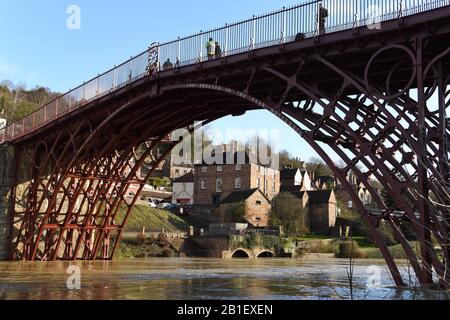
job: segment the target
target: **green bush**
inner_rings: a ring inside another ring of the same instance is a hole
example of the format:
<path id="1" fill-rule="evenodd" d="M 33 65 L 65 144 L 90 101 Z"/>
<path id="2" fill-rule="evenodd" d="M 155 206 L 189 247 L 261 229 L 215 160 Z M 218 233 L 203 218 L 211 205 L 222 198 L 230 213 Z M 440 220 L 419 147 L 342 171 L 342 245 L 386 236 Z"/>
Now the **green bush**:
<path id="1" fill-rule="evenodd" d="M 339 249 L 337 254 L 336 255 L 337 258 L 362 258 L 364 253 L 360 250 L 358 245 L 356 241 L 350 240 L 347 240 L 339 242 Z"/>
<path id="2" fill-rule="evenodd" d="M 293 237 L 302 236 L 310 232 L 307 224 L 308 218 L 308 214 L 307 209 L 302 207 L 300 199 L 289 193 L 281 193 L 273 199 L 270 222 L 271 226 L 276 226 L 274 227 L 282 226 L 287 237 Z"/>
<path id="3" fill-rule="evenodd" d="M 246 203 L 242 202 L 237 204 L 226 209 L 222 218 L 223 222 L 234 223 L 246 223 L 245 216 L 245 204 Z"/>
<path id="4" fill-rule="evenodd" d="M 326 243 L 322 242 L 317 242 L 314 244 L 309 246 L 309 247 L 308 251 L 311 253 L 317 253 L 332 254 L 336 254 L 338 251 L 337 243 L 335 242 Z"/>

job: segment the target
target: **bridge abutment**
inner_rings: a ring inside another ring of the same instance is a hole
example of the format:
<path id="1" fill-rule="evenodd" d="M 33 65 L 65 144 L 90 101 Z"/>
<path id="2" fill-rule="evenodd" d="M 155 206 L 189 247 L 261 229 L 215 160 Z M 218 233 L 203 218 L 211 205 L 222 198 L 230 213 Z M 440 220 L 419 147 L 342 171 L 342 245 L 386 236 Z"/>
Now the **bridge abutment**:
<path id="1" fill-rule="evenodd" d="M 9 218 L 8 216 L 10 204 L 11 188 L 13 184 L 15 151 L 13 146 L 5 145 L 0 145 L 0 260 L 6 260 L 8 255 L 8 247 L 10 227 Z"/>

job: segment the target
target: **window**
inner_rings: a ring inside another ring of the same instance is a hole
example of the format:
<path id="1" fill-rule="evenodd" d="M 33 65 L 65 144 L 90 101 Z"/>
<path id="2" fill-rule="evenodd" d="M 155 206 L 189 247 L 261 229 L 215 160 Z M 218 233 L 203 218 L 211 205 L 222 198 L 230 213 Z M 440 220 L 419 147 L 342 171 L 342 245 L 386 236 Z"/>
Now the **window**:
<path id="1" fill-rule="evenodd" d="M 274 181 L 272 184 L 272 192 L 276 192 L 276 184 Z"/>
<path id="2" fill-rule="evenodd" d="M 207 167 L 205 166 L 201 168 L 201 172 L 204 173 L 208 172 L 207 171 Z"/>
<path id="3" fill-rule="evenodd" d="M 348 201 L 348 208 L 352 208 L 353 206 L 353 205 L 352 201 Z"/>
<path id="4" fill-rule="evenodd" d="M 257 188 L 260 188 L 261 186 L 261 180 L 259 177 L 257 180 Z"/>
<path id="5" fill-rule="evenodd" d="M 235 180 L 235 189 L 240 189 L 241 187 L 241 179 L 240 177 L 236 177 Z"/>
<path id="6" fill-rule="evenodd" d="M 186 183 L 182 183 L 182 184 L 181 188 L 182 192 L 186 192 Z"/>
<path id="7" fill-rule="evenodd" d="M 241 164 L 237 164 L 235 168 L 236 171 L 241 171 L 242 168 Z"/>
<path id="8" fill-rule="evenodd" d="M 269 191 L 268 190 L 268 182 L 269 181 L 265 180 L 264 189 L 265 192 Z"/>
<path id="9" fill-rule="evenodd" d="M 223 166 L 219 165 L 218 167 L 217 165 L 217 172 L 222 172 L 223 170 Z"/>
<path id="10" fill-rule="evenodd" d="M 221 193 L 222 191 L 222 183 L 223 183 L 221 178 L 218 178 L 216 181 L 216 191 L 217 193 Z"/>
<path id="11" fill-rule="evenodd" d="M 202 190 L 206 190 L 207 188 L 207 184 L 206 179 L 202 179 L 201 182 L 201 188 Z"/>
<path id="12" fill-rule="evenodd" d="M 260 221 L 261 223 L 261 218 L 260 217 L 256 217 L 255 220 L 255 221 L 259 223 Z"/>
<path id="13" fill-rule="evenodd" d="M 262 202 L 259 200 L 257 200 L 256 203 L 256 205 L 260 206 L 261 204 L 262 206 Z"/>

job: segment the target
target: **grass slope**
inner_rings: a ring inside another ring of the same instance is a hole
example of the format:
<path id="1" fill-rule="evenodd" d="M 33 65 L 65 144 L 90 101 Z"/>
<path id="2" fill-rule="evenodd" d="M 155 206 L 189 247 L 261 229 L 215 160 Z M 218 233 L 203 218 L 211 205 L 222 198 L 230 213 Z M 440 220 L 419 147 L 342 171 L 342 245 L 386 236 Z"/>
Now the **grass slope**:
<path id="1" fill-rule="evenodd" d="M 147 229 L 163 229 L 168 232 L 188 231 L 189 225 L 182 218 L 168 211 L 152 208 L 147 205 L 138 205 L 133 208 L 125 228 L 125 232 L 140 231 L 144 227 Z M 119 221 L 123 218 L 126 212 L 126 205 L 120 208 L 118 215 L 120 219 Z"/>

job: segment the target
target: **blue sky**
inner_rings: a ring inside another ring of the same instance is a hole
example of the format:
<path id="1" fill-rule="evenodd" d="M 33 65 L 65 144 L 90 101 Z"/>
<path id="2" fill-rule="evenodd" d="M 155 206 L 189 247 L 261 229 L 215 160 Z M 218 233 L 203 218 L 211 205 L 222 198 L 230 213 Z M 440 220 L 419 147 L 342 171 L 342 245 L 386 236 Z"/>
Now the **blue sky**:
<path id="1" fill-rule="evenodd" d="M 23 83 L 29 88 L 38 85 L 49 87 L 53 91 L 64 92 L 124 61 L 131 56 L 143 51 L 153 42 L 163 42 L 246 18 L 302 2 L 302 0 L 246 0 L 208 1 L 202 0 L 188 1 L 176 0 L 172 1 L 134 0 L 123 1 L 89 0 L 2 0 L 0 7 L 0 80 L 8 79 L 16 83 Z M 286 149 L 296 156 L 306 160 L 316 156 L 315 152 L 304 142 L 295 136 L 295 132 L 285 125 L 277 118 L 264 111 L 257 111 L 238 118 L 227 117 L 214 123 L 211 127 L 224 130 L 228 128 L 251 129 L 279 129 L 281 136 L 281 149 Z M 70 5 L 78 5 L 81 10 L 81 30 L 67 30 L 66 23 L 69 16 L 66 11 Z"/>

